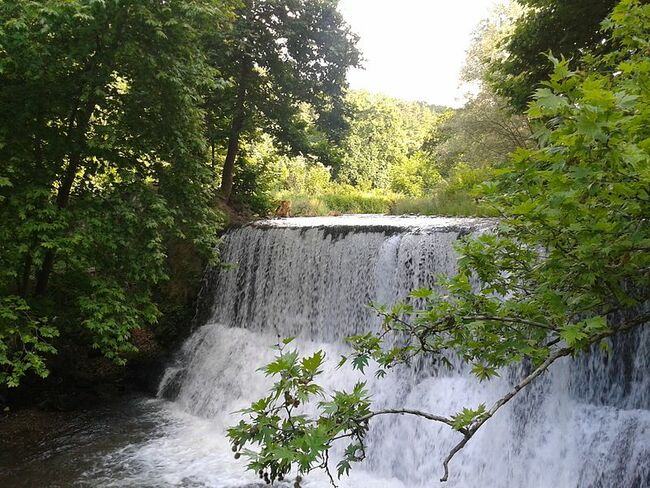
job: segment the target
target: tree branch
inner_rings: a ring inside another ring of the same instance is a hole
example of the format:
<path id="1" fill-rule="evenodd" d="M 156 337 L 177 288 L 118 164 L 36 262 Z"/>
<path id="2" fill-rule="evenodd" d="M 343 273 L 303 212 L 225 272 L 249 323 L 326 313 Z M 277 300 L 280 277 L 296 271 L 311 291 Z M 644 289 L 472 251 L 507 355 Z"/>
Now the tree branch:
<path id="1" fill-rule="evenodd" d="M 469 428 L 462 441 L 457 444 L 450 452 L 443 464 L 444 470 L 444 474 L 440 481 L 444 482 L 448 480 L 448 465 L 451 460 L 467 443 L 486 422 L 495 415 L 497 411 L 505 405 L 521 391 L 547 370 L 556 361 L 561 358 L 576 352 L 576 348 L 565 347 L 555 351 L 539 366 L 531 373 L 524 378 L 518 383 L 505 395 L 495 402 L 488 412 L 485 413 L 474 425 Z M 604 339 L 625 331 L 629 331 L 635 327 L 650 321 L 650 313 L 641 315 L 634 319 L 625 322 L 615 329 L 611 329 L 603 332 L 592 337 L 585 347 L 589 347 L 599 342 Z"/>
<path id="2" fill-rule="evenodd" d="M 411 409 L 385 409 L 380 411 L 372 412 L 356 420 L 360 422 L 370 419 L 377 416 L 393 414 L 398 415 L 411 415 L 421 417 L 431 421 L 443 423 L 451 427 L 455 430 L 457 430 L 454 426 L 453 420 L 447 417 L 430 414 L 422 411 Z M 466 434 L 469 432 L 465 429 L 464 429 L 459 432 Z"/>
<path id="3" fill-rule="evenodd" d="M 449 464 L 456 454 L 463 449 L 481 427 L 522 390 L 545 372 L 554 363 L 559 359 L 575 353 L 578 349 L 571 347 L 563 347 L 554 351 L 532 372 L 520 381 L 507 393 L 494 403 L 492 407 L 468 428 L 458 429 L 451 418 L 411 409 L 386 409 L 370 413 L 357 419 L 360 422 L 365 421 L 377 416 L 392 414 L 417 416 L 431 421 L 443 423 L 463 434 L 462 440 L 453 447 L 443 462 L 444 473 L 440 481 L 447 482 L 449 474 Z M 650 313 L 646 313 L 623 323 L 617 327 L 602 332 L 592 337 L 584 347 L 589 347 L 602 340 L 622 332 L 628 331 L 638 326 L 650 321 Z M 555 330 L 547 325 L 522 319 L 510 319 L 498 317 L 473 316 L 462 318 L 466 320 L 498 320 L 506 322 L 515 322 Z"/>
<path id="4" fill-rule="evenodd" d="M 535 327 L 540 328 L 551 331 L 557 331 L 557 329 L 549 325 L 542 323 L 521 318 L 513 317 L 505 317 L 489 316 L 477 315 L 475 316 L 466 316 L 462 317 L 462 320 L 471 321 L 495 321 L 507 323 L 518 323 Z"/>

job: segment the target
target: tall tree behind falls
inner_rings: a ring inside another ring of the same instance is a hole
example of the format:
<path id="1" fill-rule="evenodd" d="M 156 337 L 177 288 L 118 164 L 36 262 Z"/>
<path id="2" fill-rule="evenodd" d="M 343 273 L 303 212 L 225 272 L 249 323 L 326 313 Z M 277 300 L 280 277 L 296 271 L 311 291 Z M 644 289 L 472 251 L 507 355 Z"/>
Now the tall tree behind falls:
<path id="1" fill-rule="evenodd" d="M 309 103 L 317 114 L 317 125 L 333 140 L 337 139 L 344 125 L 343 116 L 345 112 L 343 97 L 347 85 L 346 76 L 348 68 L 359 65 L 359 53 L 356 48 L 357 37 L 352 33 L 337 9 L 338 0 L 246 0 L 238 11 L 233 28 L 225 33 L 216 31 L 208 40 L 213 62 L 227 81 L 225 85 L 216 88 L 209 100 L 208 111 L 208 132 L 212 146 L 226 140 L 221 185 L 221 196 L 228 202 L 232 192 L 234 171 L 243 135 L 262 129 L 294 153 L 310 151 L 299 116 L 301 104 Z"/>

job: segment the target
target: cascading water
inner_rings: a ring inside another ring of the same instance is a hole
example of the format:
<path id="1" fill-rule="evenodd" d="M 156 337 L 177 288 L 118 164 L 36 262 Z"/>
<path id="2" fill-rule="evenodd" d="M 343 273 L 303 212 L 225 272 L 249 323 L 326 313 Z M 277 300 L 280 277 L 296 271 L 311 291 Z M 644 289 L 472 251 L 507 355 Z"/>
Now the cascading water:
<path id="1" fill-rule="evenodd" d="M 235 267 L 216 273 L 211 283 L 214 302 L 210 320 L 187 341 L 175 366 L 169 368 L 160 386 L 161 394 L 173 397 L 182 410 L 194 416 L 211 420 L 217 431 L 208 442 L 221 457 L 230 455 L 222 428 L 238 420 L 232 413 L 265 394 L 270 382 L 255 370 L 273 357 L 269 347 L 281 337 L 298 336 L 298 348 L 305 353 L 323 348 L 334 365 L 340 354 L 347 352 L 341 338 L 376 327 L 378 320 L 366 305 L 375 302 L 390 304 L 403 298 L 412 289 L 433 285 L 435 273 L 454 273 L 455 257 L 452 245 L 461 235 L 484 229 L 490 222 L 468 219 L 449 219 L 348 217 L 329 219 L 296 219 L 256 224 L 231 231 L 226 237 L 222 258 Z M 452 462 L 449 487 L 650 487 L 650 334 L 646 328 L 616 343 L 613 361 L 596 354 L 588 360 L 559 362 L 532 388 L 499 412 Z M 368 458 L 340 485 L 358 487 L 381 486 L 399 487 L 438 486 L 443 457 L 460 438 L 446 426 L 412 418 L 374 418 L 368 441 Z M 504 372 L 502 379 L 479 384 L 459 363 L 452 372 L 421 364 L 413 369 L 399 368 L 380 381 L 367 376 L 376 408 L 404 406 L 445 415 L 499 398 L 519 374 L 515 371 Z M 241 486 L 256 479 L 246 477 L 241 464 L 230 460 L 217 477 L 206 481 L 211 486 Z M 325 373 L 320 382 L 331 389 L 350 388 L 360 376 L 345 368 L 334 373 L 333 368 Z M 327 486 L 327 481 L 315 474 L 306 486 Z M 188 443 L 201 444 L 205 439 L 186 439 Z"/>
<path id="2" fill-rule="evenodd" d="M 328 390 L 351 388 L 361 377 L 347 367 L 334 371 L 340 354 L 348 353 L 343 337 L 377 327 L 379 320 L 366 305 L 372 302 L 391 304 L 405 297 L 411 289 L 433 286 L 436 273 L 454 273 L 456 260 L 452 246 L 459 236 L 489 228 L 492 222 L 478 219 L 359 217 L 347 217 L 282 220 L 258 223 L 230 231 L 224 239 L 223 260 L 233 266 L 213 271 L 201 297 L 208 321 L 187 340 L 174 364 L 168 368 L 160 385 L 160 399 L 134 400 L 76 420 L 73 427 L 35 453 L 13 453 L 6 463 L 0 451 L 0 487 L 170 487 L 253 488 L 264 486 L 254 473 L 246 472 L 243 459 L 234 459 L 224 431 L 239 421 L 236 411 L 265 395 L 271 381 L 255 370 L 271 360 L 278 337 L 297 336 L 296 347 L 305 354 L 324 349 L 331 365 L 318 381 Z M 610 357 L 598 353 L 577 360 L 563 360 L 496 414 L 453 460 L 448 484 L 439 483 L 444 457 L 460 437 L 446 426 L 411 417 L 374 417 L 367 441 L 368 459 L 354 467 L 350 477 L 341 479 L 342 488 L 413 488 L 439 486 L 455 488 L 650 488 L 650 326 L 616 340 Z M 367 377 L 375 408 L 408 407 L 448 416 L 465 407 L 489 404 L 503 394 L 524 371 L 503 370 L 501 378 L 480 384 L 461 363 L 450 357 L 455 367 L 451 370 L 422 361 L 410 368 L 398 367 L 379 381 L 371 372 Z M 330 485 L 324 473 L 312 473 L 303 484 L 310 488 L 324 488 Z"/>

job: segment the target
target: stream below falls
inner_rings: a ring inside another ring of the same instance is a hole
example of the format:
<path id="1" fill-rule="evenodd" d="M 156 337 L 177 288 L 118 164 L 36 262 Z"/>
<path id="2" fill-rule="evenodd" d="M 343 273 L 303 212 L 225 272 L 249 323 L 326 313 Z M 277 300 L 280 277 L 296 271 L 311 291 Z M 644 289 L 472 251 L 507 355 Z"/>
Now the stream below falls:
<path id="1" fill-rule="evenodd" d="M 297 336 L 295 344 L 305 354 L 322 349 L 330 360 L 320 382 L 328 390 L 350 388 L 362 377 L 346 367 L 336 371 L 337 359 L 348 351 L 342 339 L 350 335 L 378 327 L 380 321 L 367 306 L 370 302 L 391 304 L 404 298 L 411 289 L 434 286 L 436 273 L 453 273 L 457 262 L 452 243 L 467 234 L 487 231 L 494 224 L 490 220 L 411 217 L 351 216 L 271 220 L 233 229 L 223 238 L 222 259 L 233 266 L 208 273 L 201 298 L 201 314 L 207 320 L 190 336 L 161 380 L 158 398 L 133 398 L 76 419 L 72 427 L 28 452 L 0 453 L 0 487 L 212 487 L 219 488 L 262 487 L 256 475 L 245 471 L 243 459 L 235 460 L 224 434 L 227 427 L 238 421 L 237 411 L 265 394 L 271 381 L 255 370 L 273 358 L 271 347 L 281 337 Z M 411 488 L 445 486 L 451 488 L 650 488 L 650 326 L 616 339 L 610 357 L 597 353 L 588 357 L 562 361 L 500 411 L 451 462 L 449 483 L 439 483 L 443 458 L 460 437 L 448 427 L 413 418 L 383 416 L 373 419 L 367 441 L 368 456 L 338 486 L 352 488 Z M 383 379 L 366 376 L 376 408 L 407 407 L 444 415 L 498 399 L 524 372 L 515 368 L 503 371 L 498 379 L 480 384 L 460 361 L 450 355 L 451 371 L 428 361 L 394 369 Z M 325 474 L 313 473 L 302 484 L 308 488 L 329 487 Z"/>

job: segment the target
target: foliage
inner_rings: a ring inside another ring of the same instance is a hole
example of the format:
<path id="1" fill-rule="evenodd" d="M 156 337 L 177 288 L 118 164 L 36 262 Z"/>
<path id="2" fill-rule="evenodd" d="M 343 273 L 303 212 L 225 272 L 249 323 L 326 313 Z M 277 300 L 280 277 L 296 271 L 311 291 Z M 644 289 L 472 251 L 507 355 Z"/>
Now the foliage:
<path id="1" fill-rule="evenodd" d="M 468 51 L 461 78 L 471 93 L 464 107 L 457 110 L 448 112 L 439 125 L 432 130 L 422 148 L 435 163 L 442 176 L 447 178 L 460 162 L 475 168 L 488 168 L 497 166 L 507 161 L 514 150 L 519 147 L 527 147 L 531 145 L 531 133 L 526 116 L 515 114 L 505 99 L 494 92 L 494 88 L 485 82 L 491 65 L 502 61 L 505 55 L 501 44 L 513 33 L 517 20 L 522 16 L 522 9 L 516 1 L 496 6 L 488 18 L 481 23 L 474 33 L 474 39 Z"/>
<path id="2" fill-rule="evenodd" d="M 275 194 L 276 200 L 291 202 L 291 216 L 312 216 L 335 215 L 351 213 L 380 214 L 391 214 L 395 215 L 410 214 L 460 216 L 498 216 L 494 208 L 479 201 L 479 187 L 494 171 L 487 169 L 474 169 L 461 163 L 457 165 L 447 180 L 442 180 L 435 169 L 431 170 L 430 186 L 427 188 L 419 175 L 397 174 L 395 182 L 406 181 L 412 184 L 410 192 L 420 196 L 408 196 L 408 190 L 397 192 L 382 190 L 363 191 L 351 186 L 332 182 L 327 185 L 320 186 L 312 192 L 296 192 L 282 191 Z"/>
<path id="3" fill-rule="evenodd" d="M 507 55 L 500 59 L 493 59 L 490 77 L 498 94 L 506 98 L 518 112 L 523 112 L 539 84 L 548 77 L 551 71 L 548 63 L 544 63 L 543 54 L 551 52 L 560 57 L 572 58 L 577 62 L 587 50 L 594 50 L 602 53 L 616 48 L 612 41 L 605 42 L 607 38 L 599 29 L 599 25 L 617 4 L 617 0 L 517 0 L 525 8 L 524 13 L 516 23 L 516 28 L 503 44 L 503 49 Z"/>
<path id="4" fill-rule="evenodd" d="M 292 201 L 292 215 L 323 215 L 343 213 L 390 213 L 396 200 L 412 197 L 434 196 L 449 184 L 440 175 L 440 164 L 426 144 L 431 142 L 432 135 L 449 116 L 447 112 L 440 112 L 440 108 L 417 102 L 408 102 L 360 91 L 351 91 L 345 101 L 353 110 L 348 122 L 350 133 L 325 156 L 314 152 L 294 154 L 276 137 L 258 130 L 244 145 L 235 175 L 233 203 L 249 208 L 259 215 L 265 215 L 281 201 Z M 301 112 L 305 132 L 316 142 L 320 138 L 316 119 L 308 106 L 302 105 Z M 334 165 L 326 166 L 333 153 L 343 153 Z M 460 161 L 456 160 L 446 169 L 448 181 L 452 177 L 453 166 Z"/>
<path id="5" fill-rule="evenodd" d="M 48 376 L 48 371 L 43 360 L 43 355 L 49 353 L 56 353 L 56 349 L 47 341 L 58 335 L 57 329 L 50 326 L 43 320 L 33 317 L 30 307 L 23 299 L 14 296 L 0 297 L 0 384 L 12 387 L 18 386 L 21 378 L 30 370 L 43 377 Z"/>
<path id="6" fill-rule="evenodd" d="M 320 216 L 346 214 L 386 214 L 391 213 L 393 207 L 400 196 L 396 194 L 376 191 L 361 191 L 353 187 L 346 185 L 332 184 L 328 189 L 314 194 L 281 192 L 275 195 L 277 199 L 291 201 L 291 216 Z"/>
<path id="7" fill-rule="evenodd" d="M 133 329 L 156 322 L 159 314 L 152 295 L 157 285 L 167 279 L 166 244 L 173 237 L 191 242 L 208 257 L 215 242 L 214 233 L 220 220 L 211 207 L 211 174 L 202 137 L 201 96 L 216 73 L 208 64 L 200 43 L 201 33 L 223 24 L 229 15 L 228 6 L 219 0 L 172 1 L 168 2 L 117 0 L 103 2 L 80 0 L 2 2 L 0 6 L 0 236 L 0 307 L 1 369 L 0 383 L 15 385 L 29 368 L 45 377 L 47 355 L 55 352 L 55 339 L 82 341 L 117 362 L 123 362 L 123 354 L 134 349 L 129 340 Z"/>
<path id="8" fill-rule="evenodd" d="M 430 193 L 440 186 L 443 180 L 437 166 L 423 151 L 419 151 L 390 168 L 390 186 L 393 191 L 404 195 L 418 197 Z"/>
<path id="9" fill-rule="evenodd" d="M 278 201 L 291 200 L 300 196 L 313 196 L 336 191 L 337 186 L 331 181 L 331 170 L 323 165 L 316 157 L 303 155 L 291 156 L 281 149 L 277 141 L 267 134 L 262 133 L 252 141 L 244 145 L 239 158 L 239 162 L 235 171 L 232 202 L 235 206 L 261 216 L 266 216 L 277 207 Z"/>
<path id="10" fill-rule="evenodd" d="M 374 95 L 361 91 L 353 91 L 347 97 L 355 117 L 350 122 L 350 132 L 343 142 L 344 155 L 340 167 L 334 169 L 336 181 L 353 185 L 365 190 L 373 188 L 389 188 L 391 184 L 391 174 L 398 170 L 392 170 L 397 166 L 402 165 L 420 149 L 428 133 L 437 122 L 437 109 L 422 103 L 410 103 L 379 95 Z"/>
<path id="11" fill-rule="evenodd" d="M 274 208 L 272 193 L 276 188 L 280 175 L 279 161 L 281 157 L 267 136 L 262 138 L 260 143 L 246 145 L 240 153 L 234 177 L 232 204 L 260 216 L 265 216 Z"/>
<path id="12" fill-rule="evenodd" d="M 363 193 L 346 191 L 321 195 L 326 206 L 334 211 L 334 213 L 350 214 L 354 213 L 367 214 L 371 214 L 386 213 L 392 204 L 393 200 L 390 195 L 382 194 L 375 192 L 367 192 Z"/>
<path id="13" fill-rule="evenodd" d="M 425 146 L 430 159 L 434 160 L 441 174 L 446 178 L 453 172 L 460 162 L 475 168 L 489 168 L 501 165 L 508 160 L 511 154 L 519 147 L 527 147 L 532 145 L 530 130 L 527 119 L 523 116 L 513 114 L 503 99 L 499 98 L 488 87 L 483 86 L 480 92 L 466 103 L 464 107 L 457 110 L 446 119 L 437 130 L 435 137 L 430 139 Z"/>
<path id="14" fill-rule="evenodd" d="M 223 166 L 221 190 L 223 197 L 228 201 L 232 190 L 233 174 L 241 137 L 261 129 L 295 153 L 323 150 L 323 141 L 337 141 L 338 134 L 344 130 L 343 117 L 346 110 L 342 99 L 346 85 L 347 68 L 359 65 L 359 54 L 356 48 L 357 37 L 353 34 L 337 9 L 338 0 L 268 0 L 244 0 L 237 10 L 232 30 L 216 31 L 206 41 L 212 55 L 212 63 L 217 66 L 227 82 L 214 90 L 208 104 L 209 120 L 218 122 L 208 128 L 209 133 L 217 136 L 218 142 L 225 141 L 225 158 Z M 316 127 L 330 138 L 315 137 L 308 132 L 301 112 L 306 102 L 315 112 Z"/>
<path id="15" fill-rule="evenodd" d="M 339 476 L 350 471 L 350 463 L 362 459 L 364 450 L 363 437 L 368 430 L 369 400 L 362 383 L 357 384 L 350 393 L 337 392 L 327 398 L 324 394 L 322 388 L 315 383 L 316 377 L 322 373 L 321 367 L 326 356 L 320 351 L 309 357 L 300 358 L 298 352 L 285 350 L 293 339 L 288 339 L 278 346 L 279 353 L 276 359 L 262 370 L 266 375 L 278 378 L 269 396 L 261 399 L 241 412 L 251 416 L 252 420 L 250 424 L 243 421 L 228 431 L 237 459 L 242 454 L 249 458 L 248 468 L 256 472 L 267 484 L 283 480 L 295 463 L 299 473 L 295 485 L 300 486 L 301 476 L 318 467 L 325 469 L 333 480 L 329 471 L 328 456 L 331 438 L 349 439 L 350 443 L 337 467 Z M 320 398 L 319 407 L 322 413 L 315 419 L 296 413 L 300 406 L 315 398 Z M 248 444 L 261 446 L 260 453 L 244 448 Z"/>
<path id="16" fill-rule="evenodd" d="M 396 215 L 409 214 L 456 216 L 473 216 L 494 217 L 498 216 L 497 210 L 492 206 L 480 200 L 480 186 L 494 174 L 494 170 L 487 168 L 472 168 L 465 164 L 461 163 L 456 165 L 451 175 L 441 184 L 427 193 L 427 196 L 416 198 L 398 198 L 393 206 L 389 212 Z"/>
<path id="17" fill-rule="evenodd" d="M 236 450 L 244 450 L 249 443 L 259 444 L 261 451 L 245 450 L 252 469 L 285 475 L 295 465 L 301 476 L 313 469 L 327 468 L 329 451 L 340 438 L 353 443 L 339 463 L 339 475 L 346 473 L 349 463 L 363 458 L 363 439 L 369 418 L 383 414 L 410 414 L 445 424 L 459 433 L 461 439 L 445 459 L 443 481 L 447 481 L 449 462 L 491 417 L 560 358 L 577 355 L 613 335 L 650 322 L 650 317 L 643 309 L 650 277 L 650 194 L 650 87 L 647 82 L 650 71 L 650 5 L 639 0 L 622 0 L 604 25 L 607 35 L 620 49 L 606 55 L 584 59 L 588 71 L 571 71 L 569 61 L 552 58 L 553 71 L 544 88 L 538 90 L 528 112 L 535 125 L 539 148 L 517 150 L 511 162 L 485 190 L 503 218 L 493 232 L 466 238 L 459 245 L 458 273 L 451 277 L 439 276 L 437 290 L 414 290 L 407 302 L 375 309 L 384 319 L 381 330 L 349 338 L 353 353 L 339 364 L 351 363 L 353 368 L 363 371 L 371 361 L 377 363 L 379 377 L 390 368 L 419 356 L 433 356 L 443 361 L 449 350 L 471 365 L 476 378 L 484 381 L 499 375 L 504 367 L 524 362 L 530 365 L 529 372 L 515 381 L 511 390 L 491 405 L 468 406 L 449 418 L 412 410 L 372 411 L 362 384 L 349 393 L 340 392 L 322 403 L 317 416 L 307 416 L 286 407 L 304 384 L 312 394 L 325 394 L 298 365 L 311 360 L 321 366 L 322 354 L 301 360 L 297 353 L 281 353 L 265 372 L 279 375 L 270 396 L 253 405 L 242 422 L 228 433 Z M 301 402 L 309 397 L 302 392 Z"/>
<path id="18" fill-rule="evenodd" d="M 513 35 L 518 25 L 525 21 L 522 18 L 526 12 L 530 14 L 521 1 L 509 0 L 494 5 L 487 17 L 480 22 L 474 31 L 472 42 L 466 54 L 465 64 L 461 72 L 461 80 L 466 83 L 485 82 L 492 67 L 495 63 L 504 61 L 509 55 L 505 45 Z"/>
<path id="19" fill-rule="evenodd" d="M 311 160 L 301 156 L 293 158 L 286 158 L 281 169 L 281 178 L 283 191 L 288 191 L 300 194 L 319 194 L 327 191 L 332 188 L 331 174 L 331 170 L 320 162 Z"/>
<path id="20" fill-rule="evenodd" d="M 273 207 L 272 201 L 289 200 L 293 202 L 293 215 L 360 212 L 365 213 L 389 213 L 392 202 L 401 196 L 423 196 L 445 184 L 439 173 L 435 160 L 421 149 L 425 140 L 443 118 L 437 113 L 438 108 L 415 102 L 408 102 L 359 91 L 352 91 L 346 95 L 346 102 L 353 110 L 347 121 L 350 127 L 350 133 L 326 155 L 313 151 L 295 154 L 276 137 L 261 131 L 254 134 L 244 146 L 235 176 L 234 202 L 250 208 L 255 207 L 258 214 L 262 215 Z M 300 111 L 305 133 L 310 134 L 312 141 L 322 141 L 316 118 L 308 106 L 302 105 Z M 328 164 L 335 153 L 344 154 L 333 164 Z"/>

